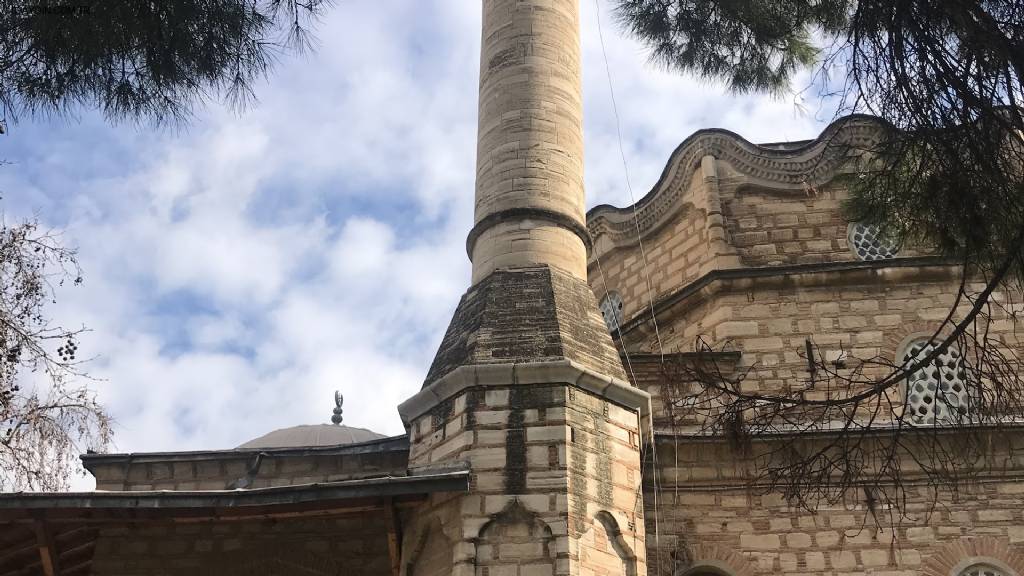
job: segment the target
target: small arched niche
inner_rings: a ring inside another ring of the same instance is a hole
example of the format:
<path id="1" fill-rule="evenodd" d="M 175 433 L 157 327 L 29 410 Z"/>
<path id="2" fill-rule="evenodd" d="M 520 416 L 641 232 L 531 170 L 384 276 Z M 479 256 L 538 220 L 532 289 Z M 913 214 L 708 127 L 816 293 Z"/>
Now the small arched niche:
<path id="1" fill-rule="evenodd" d="M 589 530 L 582 535 L 580 542 L 580 558 L 582 567 L 595 573 L 612 575 L 637 576 L 637 559 L 623 537 L 618 522 L 612 514 L 606 511 L 601 511 L 596 516 Z"/>
<path id="2" fill-rule="evenodd" d="M 485 576 L 499 572 L 511 576 L 526 576 L 536 574 L 554 574 L 555 560 L 552 532 L 546 523 L 535 514 L 526 509 L 517 501 L 513 501 L 482 528 L 476 541 L 476 576 Z"/>
<path id="3" fill-rule="evenodd" d="M 451 540 L 446 536 L 440 522 L 434 521 L 427 524 L 414 542 L 415 546 L 405 566 L 404 576 L 448 576 L 451 572 L 453 561 L 453 546 Z"/>

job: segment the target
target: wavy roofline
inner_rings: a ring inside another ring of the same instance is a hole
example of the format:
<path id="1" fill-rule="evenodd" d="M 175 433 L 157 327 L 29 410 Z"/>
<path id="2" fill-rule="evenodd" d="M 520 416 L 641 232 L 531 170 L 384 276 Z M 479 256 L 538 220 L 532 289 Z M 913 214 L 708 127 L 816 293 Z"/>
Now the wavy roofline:
<path id="1" fill-rule="evenodd" d="M 782 149 L 774 147 L 784 143 L 758 144 L 751 142 L 735 132 L 722 128 L 707 128 L 696 131 L 680 143 L 671 154 L 658 180 L 648 192 L 634 204 L 618 207 L 608 204 L 598 205 L 587 211 L 586 218 L 588 224 L 594 219 L 607 215 L 612 216 L 630 214 L 635 210 L 642 210 L 654 201 L 668 183 L 681 159 L 694 149 L 698 148 L 703 140 L 710 136 L 724 136 L 738 146 L 753 155 L 781 160 L 798 157 L 818 147 L 823 148 L 841 131 L 852 124 L 872 124 L 882 127 L 891 127 L 891 124 L 876 116 L 865 114 L 852 114 L 833 120 L 815 139 L 795 141 L 800 144 L 792 148 Z"/>

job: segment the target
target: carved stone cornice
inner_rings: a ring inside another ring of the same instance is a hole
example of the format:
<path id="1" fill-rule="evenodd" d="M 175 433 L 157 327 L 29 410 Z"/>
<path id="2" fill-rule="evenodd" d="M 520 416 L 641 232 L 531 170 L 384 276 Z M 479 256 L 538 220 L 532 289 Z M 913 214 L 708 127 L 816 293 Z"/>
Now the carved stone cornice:
<path id="1" fill-rule="evenodd" d="M 726 163 L 758 187 L 788 191 L 805 191 L 808 187 L 824 184 L 833 179 L 848 159 L 872 147 L 877 141 L 882 121 L 872 116 L 852 115 L 833 122 L 816 139 L 789 147 L 753 144 L 733 132 L 722 129 L 707 129 L 698 131 L 684 141 L 673 153 L 657 184 L 633 206 L 618 208 L 608 205 L 599 205 L 587 213 L 587 226 L 595 242 L 604 235 L 615 247 L 637 243 L 638 223 L 641 237 L 645 237 L 659 228 L 691 203 L 682 198 L 686 193 L 688 180 L 706 155 Z"/>

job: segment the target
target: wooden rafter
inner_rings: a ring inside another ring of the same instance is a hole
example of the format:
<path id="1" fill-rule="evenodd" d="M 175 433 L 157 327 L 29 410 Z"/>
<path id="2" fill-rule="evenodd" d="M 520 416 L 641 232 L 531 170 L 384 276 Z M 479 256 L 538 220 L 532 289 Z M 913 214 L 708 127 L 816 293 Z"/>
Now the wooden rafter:
<path id="1" fill-rule="evenodd" d="M 34 526 L 40 558 L 41 565 L 45 576 L 60 576 L 59 554 L 51 532 L 46 525 L 41 521 L 36 521 Z"/>
<path id="2" fill-rule="evenodd" d="M 401 524 L 397 506 L 393 501 L 388 504 L 386 512 L 388 547 L 391 564 L 392 576 L 400 576 L 401 572 Z"/>

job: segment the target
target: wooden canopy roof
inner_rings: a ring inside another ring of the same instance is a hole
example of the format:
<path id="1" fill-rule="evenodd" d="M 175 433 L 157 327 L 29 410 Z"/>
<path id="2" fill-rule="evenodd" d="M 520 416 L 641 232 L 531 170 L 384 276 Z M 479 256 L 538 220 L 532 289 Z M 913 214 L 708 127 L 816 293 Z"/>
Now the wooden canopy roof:
<path id="1" fill-rule="evenodd" d="M 457 471 L 414 476 L 390 477 L 246 490 L 170 492 L 13 493 L 0 495 L 0 576 L 70 576 L 90 573 L 94 549 L 101 530 L 106 527 L 151 524 L 217 523 L 260 520 L 328 517 L 353 514 L 384 513 L 394 519 L 396 509 L 417 504 L 434 492 L 466 492 L 469 486 L 469 471 Z M 397 568 L 400 527 L 391 522 L 388 536 L 393 565 Z"/>

